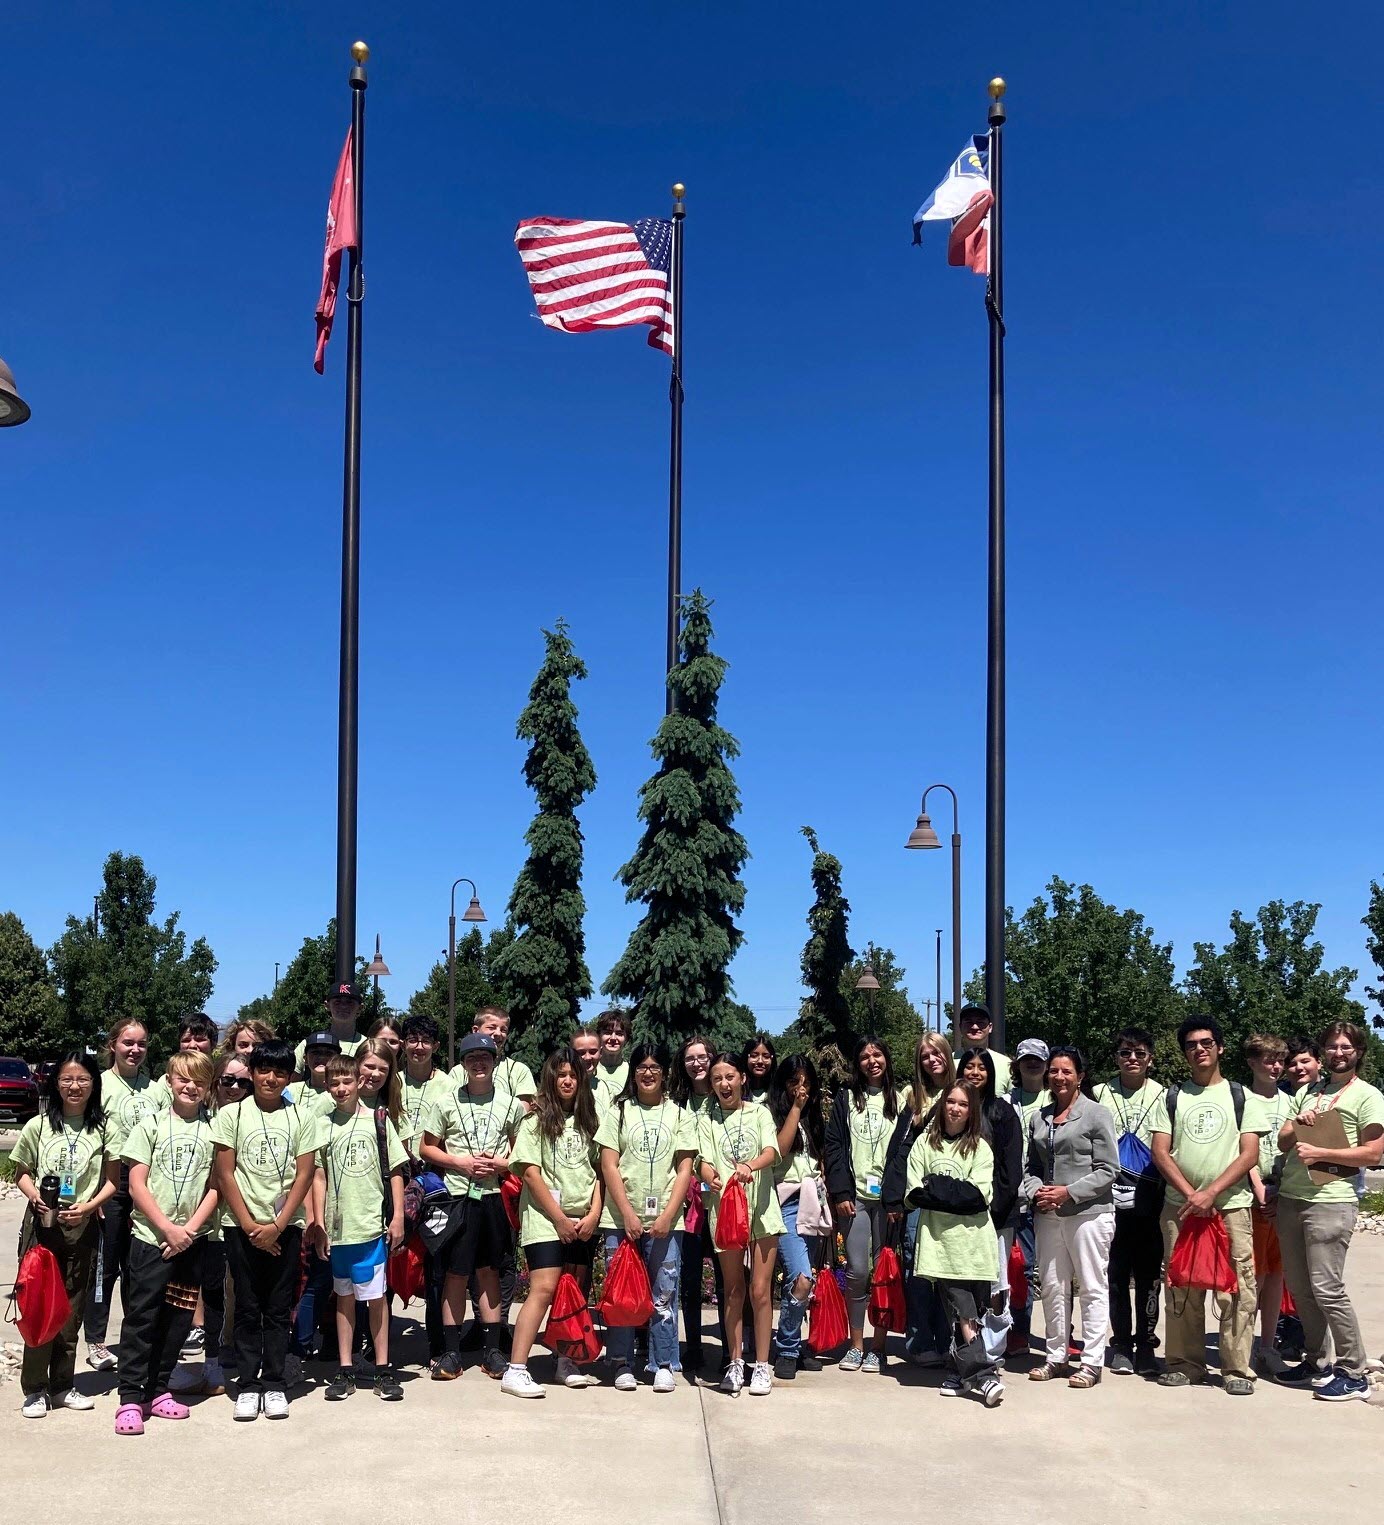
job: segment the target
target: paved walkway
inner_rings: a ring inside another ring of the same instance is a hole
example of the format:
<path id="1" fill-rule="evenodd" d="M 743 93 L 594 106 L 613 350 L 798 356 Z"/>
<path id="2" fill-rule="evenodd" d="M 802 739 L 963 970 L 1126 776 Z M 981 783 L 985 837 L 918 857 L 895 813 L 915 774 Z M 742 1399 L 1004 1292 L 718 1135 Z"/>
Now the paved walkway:
<path id="1" fill-rule="evenodd" d="M 250 1517 L 269 1525 L 320 1517 L 338 1525 L 370 1525 L 401 1516 L 467 1522 L 647 1520 L 652 1525 L 912 1520 L 940 1515 L 950 1495 L 968 1518 L 1051 1517 L 1072 1525 L 1145 1520 L 1225 1524 L 1330 1518 L 1346 1525 L 1376 1517 L 1384 1483 L 1384 1410 L 1358 1403 L 1331 1406 L 1265 1383 L 1251 1399 L 1229 1399 L 1218 1387 L 1169 1393 L 1135 1378 L 1107 1379 L 1090 1393 L 1028 1383 L 1015 1371 L 1000 1410 L 936 1396 L 937 1376 L 891 1362 L 881 1378 L 830 1371 L 802 1377 L 765 1399 L 731 1398 L 683 1383 L 673 1395 L 553 1389 L 542 1403 L 509 1399 L 475 1370 L 453 1385 L 409 1378 L 403 1404 L 384 1405 L 367 1392 L 330 1406 L 316 1389 L 296 1393 L 289 1421 L 236 1426 L 226 1398 L 200 1400 L 187 1423 L 152 1425 L 139 1440 L 115 1437 L 112 1380 L 81 1367 L 80 1387 L 100 1395 L 95 1413 L 56 1413 L 39 1422 L 21 1420 L 17 1382 L 0 1386 L 0 1434 L 6 1521 L 91 1520 L 104 1525 L 219 1525 Z M 1349 1268 L 1372 1350 L 1384 1342 L 1384 1238 L 1357 1235 Z M 12 1282 L 20 1203 L 0 1201 L 0 1290 Z M 406 1320 L 403 1358 L 422 1350 Z M 540 1381 L 549 1371 L 546 1353 L 533 1362 Z"/>

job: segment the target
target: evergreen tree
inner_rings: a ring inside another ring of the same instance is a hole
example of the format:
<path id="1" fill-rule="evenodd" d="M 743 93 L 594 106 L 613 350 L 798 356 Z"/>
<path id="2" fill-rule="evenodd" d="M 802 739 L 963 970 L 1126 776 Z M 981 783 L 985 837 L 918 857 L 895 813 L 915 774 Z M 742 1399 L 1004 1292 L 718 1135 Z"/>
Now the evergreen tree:
<path id="1" fill-rule="evenodd" d="M 1379 1007 L 1384 1008 L 1384 886 L 1375 881 L 1371 881 L 1370 894 L 1366 915 L 1361 920 L 1367 931 L 1366 948 L 1376 968 L 1380 987 L 1365 986 L 1366 995 Z M 1384 1028 L 1384 1016 L 1376 1015 L 1371 1019 L 1375 1029 Z"/>
<path id="2" fill-rule="evenodd" d="M 677 707 L 663 721 L 651 745 L 658 769 L 641 789 L 639 813 L 645 828 L 634 854 L 618 873 L 628 901 L 643 903 L 645 912 L 601 990 L 634 1002 L 636 1030 L 641 1037 L 676 1045 L 687 1034 L 708 1026 L 714 1030 L 730 1021 L 733 988 L 727 969 L 743 935 L 733 920 L 744 904 L 744 888 L 739 876 L 749 850 L 733 823 L 740 799 L 728 762 L 739 754 L 735 741 L 716 721 L 718 695 L 728 664 L 710 651 L 712 629 L 707 598 L 697 589 L 685 603 L 679 661 L 667 678 Z"/>
<path id="3" fill-rule="evenodd" d="M 854 955 L 846 935 L 850 906 L 842 891 L 840 860 L 821 849 L 814 831 L 808 826 L 800 829 L 814 852 L 811 875 L 815 898 L 806 918 L 810 934 L 801 957 L 803 982 L 810 994 L 801 1002 L 798 1027 L 803 1043 L 810 1049 L 833 1044 L 844 1051 L 848 1047 L 851 1028 L 850 1005 L 842 990 L 842 978 Z"/>
<path id="4" fill-rule="evenodd" d="M 564 621 L 559 620 L 554 630 L 545 632 L 546 653 L 516 727 L 518 736 L 531 744 L 524 765 L 525 779 L 537 798 L 538 811 L 525 834 L 530 853 L 518 876 L 507 909 L 516 934 L 497 961 L 496 975 L 508 992 L 512 1023 L 509 1052 L 533 1064 L 569 1035 L 579 1019 L 581 1003 L 593 990 L 584 954 L 584 900 L 581 889 L 583 841 L 575 810 L 595 786 L 595 770 L 577 727 L 577 710 L 570 694 L 572 680 L 586 678 L 586 667 L 575 653 Z"/>
<path id="5" fill-rule="evenodd" d="M 62 1020 L 57 993 L 43 950 L 36 945 L 18 915 L 8 911 L 0 913 L 0 1053 L 35 1060 L 54 1057 L 69 1044 Z"/>

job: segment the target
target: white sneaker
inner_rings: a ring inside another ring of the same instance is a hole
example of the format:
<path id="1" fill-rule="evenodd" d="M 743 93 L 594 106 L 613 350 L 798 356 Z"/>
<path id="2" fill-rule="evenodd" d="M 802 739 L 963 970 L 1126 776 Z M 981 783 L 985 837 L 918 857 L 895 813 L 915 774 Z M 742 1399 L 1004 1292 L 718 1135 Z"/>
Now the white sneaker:
<path id="1" fill-rule="evenodd" d="M 114 1370 L 118 1364 L 116 1355 L 103 1343 L 89 1345 L 86 1357 L 86 1363 L 94 1370 L 99 1371 Z"/>
<path id="2" fill-rule="evenodd" d="M 559 1357 L 556 1364 L 558 1382 L 567 1388 L 576 1389 L 597 1385 L 597 1377 L 582 1370 L 570 1357 Z"/>
<path id="3" fill-rule="evenodd" d="M 76 1411 L 89 1411 L 95 1408 L 95 1403 L 94 1399 L 72 1388 L 52 1396 L 50 1405 Z"/>
<path id="4" fill-rule="evenodd" d="M 732 1396 L 739 1396 L 744 1384 L 744 1362 L 739 1360 L 733 1360 L 728 1365 L 719 1385 L 720 1390 Z"/>
<path id="5" fill-rule="evenodd" d="M 657 1393 L 670 1393 L 676 1391 L 676 1378 L 671 1368 L 667 1366 L 660 1366 L 655 1374 L 653 1382 L 653 1390 Z"/>
<path id="6" fill-rule="evenodd" d="M 285 1393 L 280 1390 L 266 1390 L 263 1395 L 262 1406 L 265 1417 L 269 1419 L 286 1419 L 289 1414 L 289 1404 Z"/>
<path id="7" fill-rule="evenodd" d="M 46 1394 L 40 1391 L 29 1394 L 23 1401 L 21 1412 L 24 1418 L 34 1419 L 47 1416 L 49 1406 Z"/>
<path id="8" fill-rule="evenodd" d="M 966 1381 L 955 1375 L 948 1375 L 943 1381 L 938 1391 L 940 1397 L 954 1397 L 962 1395 L 967 1389 Z"/>
<path id="9" fill-rule="evenodd" d="M 988 1376 L 981 1379 L 977 1384 L 975 1389 L 987 1408 L 997 1407 L 1004 1400 L 1005 1390 L 1003 1383 L 996 1376 Z"/>
<path id="10" fill-rule="evenodd" d="M 752 1366 L 749 1387 L 749 1391 L 752 1396 L 763 1396 L 771 1393 L 773 1382 L 771 1367 L 766 1363 L 757 1362 Z"/>
<path id="11" fill-rule="evenodd" d="M 256 1420 L 260 1412 L 261 1397 L 258 1391 L 241 1391 L 235 1401 L 233 1416 L 234 1420 L 243 1422 Z"/>
<path id="12" fill-rule="evenodd" d="M 546 1389 L 534 1380 L 526 1366 L 521 1367 L 510 1364 L 507 1368 L 501 1380 L 501 1392 L 518 1398 L 539 1399 L 546 1397 Z"/>
<path id="13" fill-rule="evenodd" d="M 617 1391 L 636 1391 L 638 1384 L 634 1373 L 628 1366 L 624 1366 L 618 1372 L 615 1378 L 614 1386 Z"/>

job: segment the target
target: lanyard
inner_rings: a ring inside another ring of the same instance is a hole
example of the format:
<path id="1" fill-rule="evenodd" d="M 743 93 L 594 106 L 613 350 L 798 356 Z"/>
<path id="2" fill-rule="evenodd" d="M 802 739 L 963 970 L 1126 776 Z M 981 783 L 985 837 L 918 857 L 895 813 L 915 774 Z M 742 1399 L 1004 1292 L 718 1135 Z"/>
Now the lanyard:
<path id="1" fill-rule="evenodd" d="M 287 1177 L 286 1166 L 289 1153 L 289 1141 L 292 1132 L 286 1130 L 284 1144 L 284 1164 L 280 1165 L 275 1161 L 272 1140 L 265 1119 L 265 1109 L 257 1107 L 266 1149 L 271 1163 L 279 1172 L 280 1195 L 285 1192 Z"/>
<path id="2" fill-rule="evenodd" d="M 181 1224 L 184 1220 L 180 1215 L 182 1194 L 198 1161 L 202 1124 L 200 1117 L 195 1121 L 193 1139 L 188 1151 L 188 1162 L 179 1181 L 176 1169 L 176 1163 L 170 1172 L 175 1190 L 172 1218 L 175 1223 Z M 175 1150 L 174 1137 L 175 1115 L 170 1108 L 169 1123 L 169 1157 L 171 1162 L 176 1162 L 178 1155 Z"/>
<path id="3" fill-rule="evenodd" d="M 1350 1081 L 1337 1092 L 1334 1098 L 1323 1106 L 1318 1106 L 1317 1111 L 1324 1112 L 1333 1110 L 1355 1082 L 1358 1076 L 1353 1075 Z M 1319 1095 L 1324 1098 L 1328 1094 L 1324 1085 Z"/>
<path id="4" fill-rule="evenodd" d="M 880 1128 L 877 1136 L 871 1132 L 868 1136 L 871 1170 L 877 1173 L 880 1167 L 882 1147 L 884 1143 L 885 1122 L 883 1092 L 882 1088 L 878 1092 Z M 874 1095 L 867 1089 L 865 1101 L 865 1115 L 867 1119 L 870 1113 L 875 1110 L 871 1105 Z"/>
<path id="5" fill-rule="evenodd" d="M 421 1114 L 421 1108 L 425 1101 L 428 1087 L 432 1081 L 433 1077 L 431 1073 L 418 1090 L 417 1100 L 413 1107 L 411 1114 L 412 1137 L 417 1138 L 419 1118 Z"/>
<path id="6" fill-rule="evenodd" d="M 655 1162 L 660 1151 L 663 1120 L 667 1104 L 666 1100 L 660 1103 L 658 1119 L 651 1129 L 641 1113 L 640 1121 L 642 1132 L 634 1151 L 637 1157 L 645 1160 L 649 1168 L 649 1197 L 655 1196 Z"/>
<path id="7" fill-rule="evenodd" d="M 470 1098 L 470 1093 L 462 1087 L 457 1094 L 458 1119 L 469 1153 L 479 1155 L 493 1155 L 494 1149 L 487 1144 L 491 1137 L 491 1120 L 498 1092 L 493 1089 L 486 1111 L 484 1127 L 479 1140 L 472 1130 L 470 1120 L 478 1106 Z M 463 1097 L 468 1101 L 467 1111 L 463 1112 L 462 1105 Z"/>
<path id="8" fill-rule="evenodd" d="M 329 1142 L 328 1153 L 329 1162 L 332 1168 L 329 1172 L 333 1193 L 333 1224 L 339 1223 L 341 1217 L 339 1202 L 343 1169 L 343 1160 L 349 1160 L 351 1143 L 361 1115 L 359 1109 L 353 1116 L 343 1145 L 338 1145 L 335 1141 Z"/>
<path id="9" fill-rule="evenodd" d="M 1134 1098 L 1127 1098 L 1124 1094 L 1123 1083 L 1117 1081 L 1115 1085 L 1109 1088 L 1110 1095 L 1116 1100 L 1122 1133 L 1137 1133 L 1139 1127 L 1154 1105 L 1152 1101 L 1147 1104 L 1131 1126 L 1129 1122 L 1128 1102 Z M 1140 1092 L 1135 1095 L 1143 1094 L 1143 1086 Z"/>

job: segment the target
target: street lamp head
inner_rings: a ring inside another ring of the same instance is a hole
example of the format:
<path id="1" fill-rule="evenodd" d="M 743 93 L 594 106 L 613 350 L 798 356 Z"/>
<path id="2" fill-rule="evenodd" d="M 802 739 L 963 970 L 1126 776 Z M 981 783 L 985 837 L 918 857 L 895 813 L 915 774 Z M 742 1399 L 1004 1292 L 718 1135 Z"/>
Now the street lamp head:
<path id="1" fill-rule="evenodd" d="M 380 937 L 377 933 L 375 955 L 365 972 L 367 977 L 376 979 L 390 976 L 391 972 L 389 968 L 382 958 L 380 944 Z"/>
<path id="2" fill-rule="evenodd" d="M 356 63 L 362 65 L 368 61 L 370 54 L 369 46 L 363 41 L 358 40 L 352 44 L 351 51 L 352 56 Z"/>
<path id="3" fill-rule="evenodd" d="M 919 814 L 914 830 L 910 834 L 905 845 L 907 849 L 936 849 L 941 847 L 941 842 L 935 831 L 927 814 Z"/>
<path id="4" fill-rule="evenodd" d="M 880 991 L 881 985 L 871 965 L 867 965 L 857 980 L 854 987 L 856 991 L 861 991 L 872 993 Z"/>
<path id="5" fill-rule="evenodd" d="M 468 905 L 461 918 L 462 922 L 473 923 L 481 923 L 486 922 L 487 918 L 481 907 L 477 896 L 472 896 Z"/>
<path id="6" fill-rule="evenodd" d="M 12 371 L 4 361 L 0 359 L 0 428 L 21 425 L 31 417 L 31 410 L 19 394 Z"/>

